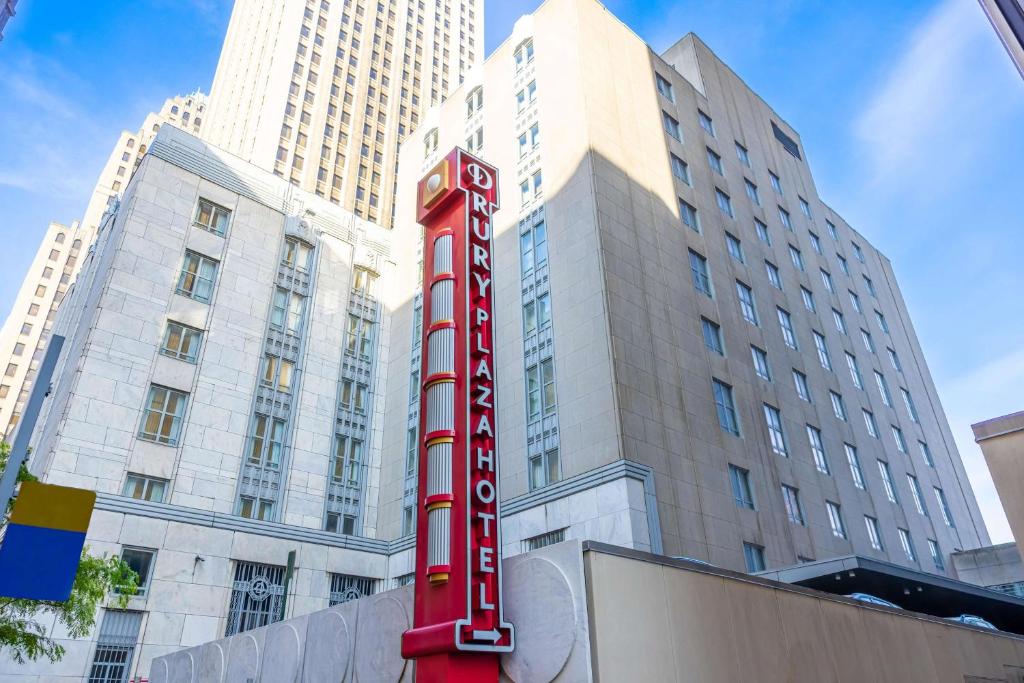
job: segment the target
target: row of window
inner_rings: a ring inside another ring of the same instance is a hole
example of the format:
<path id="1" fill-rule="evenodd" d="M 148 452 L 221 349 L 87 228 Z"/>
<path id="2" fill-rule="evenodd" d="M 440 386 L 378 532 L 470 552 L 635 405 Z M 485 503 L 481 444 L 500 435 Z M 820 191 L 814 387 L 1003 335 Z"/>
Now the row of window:
<path id="1" fill-rule="evenodd" d="M 733 496 L 737 506 L 751 510 L 756 508 L 749 470 L 730 464 L 729 475 Z M 802 526 L 808 525 L 798 488 L 782 483 L 780 490 L 784 509 L 790 522 Z M 845 539 L 849 537 L 840 504 L 825 500 L 825 506 L 833 536 Z M 748 570 L 752 572 L 764 570 L 763 547 L 755 544 L 744 544 Z M 877 518 L 865 514 L 865 522 L 871 548 L 880 551 L 884 550 Z M 897 531 L 903 551 L 909 561 L 916 562 L 917 557 L 909 530 L 899 527 Z M 927 539 L 930 554 L 936 569 L 944 570 L 944 561 L 938 542 L 933 539 Z M 896 503 L 887 465 L 883 461 L 879 461 L 891 500 Z M 925 514 L 919 488 L 912 475 L 908 475 L 918 508 Z M 948 516 L 948 510 L 942 490 L 935 487 L 936 497 L 944 516 Z"/>

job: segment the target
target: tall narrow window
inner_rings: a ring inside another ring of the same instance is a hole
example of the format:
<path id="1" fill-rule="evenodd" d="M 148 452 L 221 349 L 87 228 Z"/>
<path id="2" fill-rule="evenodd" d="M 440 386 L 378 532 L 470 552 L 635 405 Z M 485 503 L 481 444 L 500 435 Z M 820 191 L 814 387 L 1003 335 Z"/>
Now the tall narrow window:
<path id="1" fill-rule="evenodd" d="M 746 193 L 751 202 L 760 207 L 761 202 L 757 186 L 748 179 L 744 179 Z"/>
<path id="2" fill-rule="evenodd" d="M 835 294 L 835 288 L 833 280 L 831 275 L 828 271 L 824 269 L 820 269 L 820 273 L 822 281 L 827 290 L 831 293 Z"/>
<path id="3" fill-rule="evenodd" d="M 742 164 L 748 168 L 752 167 L 748 152 L 747 148 L 738 142 L 736 142 L 735 145 L 737 157 Z"/>
<path id="4" fill-rule="evenodd" d="M 830 501 L 826 501 L 826 506 L 833 535 L 839 538 L 847 538 L 847 534 L 841 513 L 841 508 L 839 504 Z"/>
<path id="5" fill-rule="evenodd" d="M 921 455 L 925 462 L 928 466 L 934 468 L 935 466 L 933 458 L 930 449 L 926 443 L 922 441 L 918 441 L 919 448 Z"/>
<path id="6" fill-rule="evenodd" d="M 889 464 L 886 461 L 878 460 L 878 465 L 879 471 L 888 500 L 893 503 L 898 503 L 898 499 Z"/>
<path id="7" fill-rule="evenodd" d="M 678 141 L 682 141 L 682 135 L 680 129 L 679 122 L 673 117 L 666 112 L 662 110 L 663 120 L 663 127 L 666 133 Z"/>
<path id="8" fill-rule="evenodd" d="M 777 308 L 777 314 L 783 339 L 786 345 L 790 348 L 796 350 L 798 346 L 791 318 L 789 312 L 781 308 Z"/>
<path id="9" fill-rule="evenodd" d="M 656 82 L 656 86 L 659 93 L 664 97 L 671 102 L 675 101 L 672 83 L 657 73 L 655 74 Z"/>
<path id="10" fill-rule="evenodd" d="M 730 464 L 729 469 L 730 479 L 735 502 L 739 507 L 753 510 L 755 507 L 749 477 L 749 471 L 743 468 Z"/>
<path id="11" fill-rule="evenodd" d="M 139 432 L 139 437 L 145 440 L 172 446 L 177 445 L 180 435 L 182 422 L 188 396 L 187 393 L 156 385 L 151 385 Z"/>
<path id="12" fill-rule="evenodd" d="M 776 289 L 782 290 L 783 286 L 780 275 L 779 269 L 774 264 L 767 260 L 765 260 L 765 264 L 768 280 Z"/>
<path id="13" fill-rule="evenodd" d="M 255 466 L 276 469 L 280 467 L 282 448 L 284 436 L 285 421 L 278 418 L 272 418 L 267 415 L 256 413 L 252 423 L 247 460 L 248 464 Z"/>
<path id="14" fill-rule="evenodd" d="M 771 374 L 768 362 L 767 353 L 762 349 L 752 344 L 751 349 L 752 360 L 755 372 L 760 378 L 771 382 Z"/>
<path id="15" fill-rule="evenodd" d="M 880 438 L 876 421 L 874 415 L 870 410 L 862 409 L 863 417 L 868 434 L 875 439 Z"/>
<path id="16" fill-rule="evenodd" d="M 737 294 L 739 301 L 742 314 L 746 321 L 756 326 L 759 324 L 753 292 L 750 287 L 740 281 L 736 281 Z"/>
<path id="17" fill-rule="evenodd" d="M 710 116 L 701 110 L 698 109 L 698 118 L 701 128 L 708 134 L 714 138 L 716 135 L 713 121 Z"/>
<path id="18" fill-rule="evenodd" d="M 908 473 L 907 476 L 908 483 L 917 511 L 924 516 L 928 516 L 927 508 L 925 504 L 922 492 L 917 478 L 913 475 Z"/>
<path id="19" fill-rule="evenodd" d="M 710 168 L 718 175 L 724 175 L 724 172 L 720 155 L 710 148 L 706 148 L 707 157 Z"/>
<path id="20" fill-rule="evenodd" d="M 880 551 L 883 549 L 878 523 L 876 518 L 869 516 L 864 516 L 870 544 L 873 549 Z"/>
<path id="21" fill-rule="evenodd" d="M 780 179 L 778 175 L 773 172 L 769 171 L 769 174 L 772 188 L 777 194 L 782 195 L 783 191 Z"/>
<path id="22" fill-rule="evenodd" d="M 836 309 L 832 309 L 833 317 L 837 330 L 842 334 L 847 334 L 848 332 L 846 324 L 845 319 L 842 313 Z"/>
<path id="23" fill-rule="evenodd" d="M 812 292 L 804 287 L 801 286 L 801 297 L 806 309 L 811 312 L 816 312 L 816 305 Z"/>
<path id="24" fill-rule="evenodd" d="M 799 492 L 797 488 L 783 484 L 781 487 L 784 504 L 789 522 L 803 526 L 805 523 L 803 512 L 799 498 Z"/>
<path id="25" fill-rule="evenodd" d="M 898 427 L 892 424 L 891 428 L 898 452 L 906 454 L 908 452 L 907 445 L 902 430 Z"/>
<path id="26" fill-rule="evenodd" d="M 692 250 L 689 250 L 689 260 L 694 287 L 700 292 L 709 297 L 713 296 L 706 258 Z"/>
<path id="27" fill-rule="evenodd" d="M 755 231 L 760 241 L 767 245 L 771 246 L 771 239 L 767 225 L 759 220 L 755 219 Z"/>
<path id="28" fill-rule="evenodd" d="M 96 647 L 91 664 L 88 682 L 93 683 L 120 683 L 128 680 L 143 615 L 143 612 L 137 612 L 105 609 L 97 638 Z"/>
<path id="29" fill-rule="evenodd" d="M 730 233 L 726 232 L 725 235 L 727 250 L 732 258 L 739 263 L 745 263 L 745 258 L 741 241 L 737 237 Z"/>
<path id="30" fill-rule="evenodd" d="M 286 239 L 284 252 L 282 256 L 282 264 L 288 268 L 305 272 L 309 271 L 312 252 L 312 248 L 304 242 L 294 239 Z"/>
<path id="31" fill-rule="evenodd" d="M 737 436 L 739 435 L 739 426 L 733 398 L 733 390 L 731 386 L 714 378 L 712 381 L 716 409 L 720 425 L 722 430 Z"/>
<path id="32" fill-rule="evenodd" d="M 852 478 L 856 487 L 863 490 L 866 489 L 866 484 L 856 448 L 850 444 L 844 442 L 844 450 L 846 455 Z"/>
<path id="33" fill-rule="evenodd" d="M 785 209 L 779 205 L 778 210 L 780 221 L 787 230 L 791 232 L 793 231 L 793 227 L 791 219 L 789 212 Z"/>
<path id="34" fill-rule="evenodd" d="M 942 489 L 938 487 L 934 487 L 934 492 L 944 521 L 947 526 L 951 528 L 955 528 L 954 520 L 945 495 Z"/>
<path id="35" fill-rule="evenodd" d="M 821 431 L 817 428 L 811 425 L 807 425 L 806 429 L 809 443 L 817 470 L 826 475 L 830 474 L 830 468 L 828 463 L 821 436 Z"/>
<path id="36" fill-rule="evenodd" d="M 689 185 L 691 184 L 691 179 L 689 169 L 687 163 L 674 154 L 670 154 L 670 162 L 673 175 L 680 180 Z"/>
<path id="37" fill-rule="evenodd" d="M 931 557 L 935 568 L 941 571 L 945 570 L 943 556 L 940 547 L 936 541 L 932 539 L 928 539 L 928 544 Z"/>
<path id="38" fill-rule="evenodd" d="M 225 636 L 229 636 L 274 623 L 282 618 L 282 605 L 284 598 L 284 579 L 285 567 L 237 561 L 229 604 Z"/>
<path id="39" fill-rule="evenodd" d="M 829 353 L 827 347 L 826 341 L 823 335 L 816 331 L 813 331 L 813 335 L 816 349 L 820 364 L 824 369 L 828 370 L 832 369 Z"/>
<path id="40" fill-rule="evenodd" d="M 863 389 L 863 381 L 856 358 L 848 352 L 844 352 L 846 360 L 851 377 L 851 379 L 855 387 L 859 389 Z"/>
<path id="41" fill-rule="evenodd" d="M 847 421 L 847 417 L 843 400 L 841 395 L 831 390 L 829 394 L 835 417 L 843 421 Z"/>
<path id="42" fill-rule="evenodd" d="M 712 321 L 702 317 L 701 320 L 703 339 L 706 347 L 711 351 L 719 355 L 724 355 L 724 347 L 721 330 L 720 326 Z"/>
<path id="43" fill-rule="evenodd" d="M 898 528 L 898 533 L 900 537 L 901 545 L 906 556 L 909 561 L 913 562 L 917 562 L 916 553 L 913 546 L 912 539 L 908 530 L 902 528 Z"/>
<path id="44" fill-rule="evenodd" d="M 764 551 L 763 547 L 756 544 L 743 542 L 744 557 L 748 573 L 760 572 L 765 570 L 766 566 Z"/>
<path id="45" fill-rule="evenodd" d="M 811 399 L 809 388 L 806 375 L 800 371 L 793 369 L 793 379 L 796 392 L 799 398 L 810 403 Z"/>
<path id="46" fill-rule="evenodd" d="M 771 445 L 774 452 L 788 458 L 788 450 L 784 433 L 781 415 L 778 409 L 768 404 L 763 405 L 766 423 L 770 438 Z"/>
<path id="47" fill-rule="evenodd" d="M 700 233 L 700 224 L 697 209 L 682 199 L 679 199 L 680 216 L 683 223 L 696 232 Z"/>
<path id="48" fill-rule="evenodd" d="M 901 387 L 900 389 L 907 412 L 913 422 L 919 423 L 920 419 L 913 399 L 909 391 Z"/>
<path id="49" fill-rule="evenodd" d="M 716 201 L 722 213 L 731 218 L 734 217 L 733 209 L 729 195 L 716 188 Z"/>

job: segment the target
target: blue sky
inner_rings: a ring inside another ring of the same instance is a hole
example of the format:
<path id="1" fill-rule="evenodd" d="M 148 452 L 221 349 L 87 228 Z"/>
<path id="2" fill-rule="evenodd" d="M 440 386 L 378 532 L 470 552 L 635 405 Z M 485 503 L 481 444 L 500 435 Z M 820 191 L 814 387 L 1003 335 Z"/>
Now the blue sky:
<path id="1" fill-rule="evenodd" d="M 974 0 L 863 0 L 857 3 L 822 0 L 607 1 L 606 6 L 659 51 L 690 30 L 695 32 L 800 132 L 821 196 L 890 257 L 994 541 L 1010 540 L 1009 531 L 969 427 L 973 421 L 1024 409 L 1024 215 L 1019 197 L 1024 180 L 1024 85 Z M 0 47 L 0 229 L 6 248 L 0 251 L 0 313 L 5 316 L 48 221 L 70 222 L 82 213 L 96 177 L 122 128 L 134 128 L 169 95 L 209 87 L 230 10 L 230 0 L 99 0 L 92 2 L 21 0 Z M 514 19 L 541 4 L 536 0 L 492 0 L 486 11 L 487 49 L 494 49 L 510 31 Z"/>

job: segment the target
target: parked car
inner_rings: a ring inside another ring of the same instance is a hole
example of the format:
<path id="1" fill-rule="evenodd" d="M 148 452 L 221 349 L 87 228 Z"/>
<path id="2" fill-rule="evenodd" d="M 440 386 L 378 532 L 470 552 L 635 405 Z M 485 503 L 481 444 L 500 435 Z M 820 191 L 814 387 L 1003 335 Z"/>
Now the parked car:
<path id="1" fill-rule="evenodd" d="M 863 602 L 876 605 L 897 609 L 902 609 L 900 606 L 888 601 L 866 593 L 853 593 L 846 595 L 846 597 Z"/>
<path id="2" fill-rule="evenodd" d="M 955 617 L 949 617 L 946 619 L 953 621 L 986 629 L 997 631 L 999 630 L 990 622 L 978 616 L 966 614 L 962 614 Z"/>

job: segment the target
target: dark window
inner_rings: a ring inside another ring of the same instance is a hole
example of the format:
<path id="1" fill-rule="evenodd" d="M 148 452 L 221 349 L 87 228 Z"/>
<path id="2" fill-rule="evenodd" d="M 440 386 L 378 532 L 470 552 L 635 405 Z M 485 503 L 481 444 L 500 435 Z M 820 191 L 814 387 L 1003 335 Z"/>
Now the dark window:
<path id="1" fill-rule="evenodd" d="M 802 160 L 798 145 L 795 141 L 779 128 L 779 127 L 773 120 L 772 125 L 773 133 L 777 140 L 782 144 L 786 151 L 796 158 Z"/>

